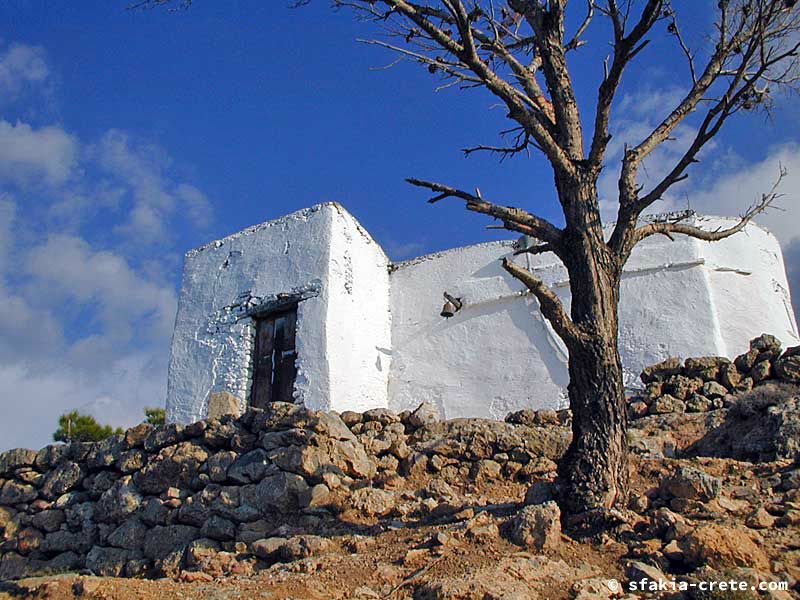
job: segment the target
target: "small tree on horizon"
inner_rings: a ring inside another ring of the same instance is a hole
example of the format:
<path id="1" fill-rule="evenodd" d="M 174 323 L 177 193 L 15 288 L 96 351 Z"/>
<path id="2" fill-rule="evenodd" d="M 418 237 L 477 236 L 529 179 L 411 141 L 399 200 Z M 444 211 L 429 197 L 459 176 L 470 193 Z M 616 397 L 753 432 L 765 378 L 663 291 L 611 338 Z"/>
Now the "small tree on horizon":
<path id="1" fill-rule="evenodd" d="M 534 150 L 549 162 L 564 223 L 562 227 L 528 210 L 489 201 L 480 192 L 412 177 L 408 183 L 434 192 L 430 202 L 452 198 L 464 201 L 466 209 L 498 219 L 504 229 L 533 238 L 536 243 L 515 253 L 554 254 L 568 271 L 571 302 L 568 310 L 555 292 L 511 255 L 502 259 L 502 267 L 538 300 L 539 309 L 566 345 L 569 355 L 569 399 L 572 412 L 572 443 L 559 465 L 559 503 L 572 522 L 592 528 L 615 521 L 614 509 L 626 507 L 629 485 L 626 405 L 618 343 L 618 309 L 622 271 L 637 243 L 654 235 L 684 235 L 711 242 L 736 234 L 775 201 L 777 184 L 763 194 L 731 227 L 710 231 L 690 220 L 690 211 L 642 223 L 641 217 L 677 183 L 685 179 L 701 153 L 735 114 L 767 106 L 775 91 L 798 82 L 797 55 L 800 48 L 800 15 L 795 0 L 716 0 L 697 3 L 697 9 L 716 15 L 703 48 L 690 48 L 680 30 L 678 12 L 669 0 L 591 0 L 577 4 L 581 14 L 567 20 L 567 0 L 332 0 L 335 7 L 355 11 L 366 24 L 374 24 L 382 38 L 361 41 L 391 50 L 443 79 L 440 88 L 485 89 L 505 110 L 516 140 L 509 146 L 477 146 L 464 152 L 487 151 L 503 157 L 525 155 Z M 613 168 L 606 156 L 611 136 L 612 108 L 628 65 L 647 56 L 657 66 L 663 57 L 645 51 L 653 33 L 673 38 L 675 51 L 685 59 L 686 80 L 681 98 L 665 110 L 659 125 L 624 150 L 617 177 L 618 207 L 615 224 L 608 239 L 604 231 L 597 185 L 602 171 Z M 608 56 L 598 66 L 602 74 L 591 119 L 578 101 L 568 57 L 585 45 L 584 34 L 599 17 L 608 24 Z M 639 178 L 645 159 L 664 143 L 674 139 L 677 126 L 691 121 L 690 141 L 652 187 L 646 188 Z M 142 0 L 137 6 L 171 4 L 171 0 Z M 518 198 L 514 204 L 531 204 L 531 198 Z M 172 0 L 173 4 L 190 5 L 192 0 Z M 567 21 L 577 24 L 568 35 Z M 653 27 L 664 22 L 663 33 Z"/>
<path id="2" fill-rule="evenodd" d="M 144 407 L 145 418 L 145 422 L 154 426 L 163 425 L 165 422 L 166 413 L 164 408 L 156 407 Z"/>
<path id="3" fill-rule="evenodd" d="M 76 410 L 62 415 L 59 419 L 59 426 L 53 435 L 53 440 L 67 443 L 74 442 L 94 442 L 103 440 L 111 436 L 124 433 L 123 428 L 113 428 L 109 425 L 101 425 L 95 418 L 90 415 L 81 414 Z"/>

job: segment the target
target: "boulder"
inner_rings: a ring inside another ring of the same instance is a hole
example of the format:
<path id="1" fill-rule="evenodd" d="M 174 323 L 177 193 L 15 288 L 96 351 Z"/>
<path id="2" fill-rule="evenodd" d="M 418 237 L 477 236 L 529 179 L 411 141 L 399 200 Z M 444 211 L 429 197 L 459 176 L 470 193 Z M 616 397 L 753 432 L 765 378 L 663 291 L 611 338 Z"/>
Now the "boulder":
<path id="1" fill-rule="evenodd" d="M 761 549 L 740 529 L 714 524 L 703 524 L 690 532 L 678 542 L 684 554 L 685 563 L 693 567 L 698 567 L 704 565 L 720 569 L 729 569 L 734 566 L 747 567 L 768 571 L 770 564 L 768 559 Z"/>
<path id="2" fill-rule="evenodd" d="M 191 442 L 184 442 L 164 448 L 147 465 L 134 475 L 134 481 L 136 485 L 143 493 L 156 494 L 166 491 L 171 486 L 187 487 L 197 475 L 202 464 L 208 458 L 208 453 L 200 446 Z M 158 427 L 154 433 L 159 431 Z"/>
<path id="3" fill-rule="evenodd" d="M 749 376 L 755 384 L 757 384 L 768 379 L 772 376 L 772 363 L 768 360 L 764 360 L 756 363 L 750 371 Z"/>
<path id="4" fill-rule="evenodd" d="M 198 528 L 185 525 L 172 525 L 168 526 L 157 526 L 151 529 L 147 532 L 144 544 L 144 554 L 147 559 L 162 559 L 171 553 L 177 551 L 181 551 L 187 547 L 192 541 L 200 537 L 200 531 Z"/>
<path id="5" fill-rule="evenodd" d="M 761 351 L 755 349 L 751 349 L 746 352 L 738 356 L 734 360 L 734 364 L 741 373 L 745 374 L 749 373 L 752 368 L 756 363 L 756 361 Z"/>
<path id="6" fill-rule="evenodd" d="M 675 357 L 671 357 L 661 362 L 646 368 L 641 373 L 640 378 L 643 383 L 647 384 L 653 381 L 657 381 L 664 380 L 671 376 L 680 374 L 682 366 L 682 359 Z"/>
<path id="7" fill-rule="evenodd" d="M 667 497 L 699 500 L 705 502 L 717 497 L 721 489 L 721 480 L 693 467 L 680 467 L 676 472 L 661 483 L 661 490 Z"/>
<path id="8" fill-rule="evenodd" d="M 215 515 L 207 520 L 202 526 L 200 532 L 203 537 L 219 541 L 227 541 L 235 539 L 236 535 L 236 525 L 231 521 Z"/>
<path id="9" fill-rule="evenodd" d="M 560 511 L 556 502 L 547 502 L 543 504 L 526 506 L 509 522 L 509 539 L 514 543 L 531 551 L 537 552 L 556 549 L 560 543 L 561 532 Z"/>
<path id="10" fill-rule="evenodd" d="M 138 510 L 141 505 L 143 500 L 141 495 L 133 484 L 130 476 L 126 476 L 116 482 L 110 489 L 103 493 L 97 503 L 96 520 L 103 522 L 121 522 Z"/>
<path id="11" fill-rule="evenodd" d="M 166 424 L 158 426 L 149 431 L 142 445 L 146 452 L 153 453 L 163 448 L 177 444 L 184 439 L 184 425 L 175 423 Z"/>
<path id="12" fill-rule="evenodd" d="M 363 413 L 363 422 L 376 421 L 385 426 L 394 423 L 400 423 L 400 418 L 396 413 L 386 408 L 377 408 L 368 410 Z"/>
<path id="13" fill-rule="evenodd" d="M 776 376 L 781 380 L 792 383 L 800 384 L 800 345 L 787 350 L 775 363 L 774 367 Z"/>
<path id="14" fill-rule="evenodd" d="M 301 476 L 294 473 L 280 472 L 263 479 L 259 484 L 241 487 L 241 505 L 248 505 L 264 514 L 274 511 L 287 513 L 296 510 L 307 503 L 307 496 L 309 492 L 309 486 Z"/>
<path id="15" fill-rule="evenodd" d="M 115 547 L 128 550 L 138 550 L 142 548 L 147 534 L 148 528 L 143 522 L 135 518 L 130 518 L 124 522 L 109 535 L 107 541 L 108 544 Z"/>
<path id="16" fill-rule="evenodd" d="M 370 517 L 382 517 L 390 514 L 395 507 L 397 500 L 395 494 L 389 491 L 368 487 L 357 490 L 353 493 L 350 499 L 350 505 L 355 509 Z"/>
<path id="17" fill-rule="evenodd" d="M 227 478 L 238 484 L 256 483 L 262 479 L 267 475 L 276 473 L 278 470 L 270 461 L 266 451 L 259 448 L 241 456 L 233 462 L 227 470 Z"/>
<path id="18" fill-rule="evenodd" d="M 42 495 L 45 499 L 52 500 L 75 488 L 81 481 L 84 475 L 84 472 L 81 466 L 73 462 L 64 462 L 46 475 L 41 491 Z"/>
<path id="19" fill-rule="evenodd" d="M 224 482 L 227 478 L 227 472 L 231 465 L 236 461 L 238 456 L 236 452 L 230 451 L 221 451 L 209 457 L 206 464 L 209 477 L 212 482 Z"/>
<path id="20" fill-rule="evenodd" d="M 721 384 L 730 390 L 734 390 L 741 383 L 742 375 L 737 367 L 734 363 L 728 363 L 721 366 L 720 369 L 719 380 Z"/>
<path id="21" fill-rule="evenodd" d="M 86 560 L 86 568 L 91 571 L 96 575 L 104 577 L 118 577 L 122 575 L 128 562 L 137 556 L 135 553 L 129 550 L 96 546 L 93 546 L 87 555 Z"/>
<path id="22" fill-rule="evenodd" d="M 232 415 L 236 417 L 240 416 L 240 404 L 239 399 L 228 391 L 213 391 L 208 394 L 207 405 L 207 420 L 218 419 L 227 415 Z"/>
<path id="23" fill-rule="evenodd" d="M 117 465 L 120 471 L 124 474 L 129 474 L 139 470 L 144 466 L 147 456 L 141 449 L 133 449 L 121 454 Z"/>
<path id="24" fill-rule="evenodd" d="M 702 385 L 700 393 L 708 399 L 722 398 L 728 394 L 728 389 L 721 384 L 715 381 L 708 381 Z"/>
<path id="25" fill-rule="evenodd" d="M 42 471 L 50 470 L 69 458 L 70 448 L 69 444 L 53 444 L 43 447 L 37 454 L 35 461 L 36 468 Z"/>
<path id="26" fill-rule="evenodd" d="M 774 354 L 779 354 L 781 349 L 781 343 L 779 339 L 772 335 L 764 333 L 758 337 L 751 340 L 749 344 L 751 350 L 755 350 L 759 352 L 768 352 Z"/>
<path id="27" fill-rule="evenodd" d="M 649 413 L 653 415 L 675 413 L 682 413 L 686 411 L 686 404 L 681 400 L 671 395 L 666 394 L 655 400 L 650 406 Z"/>
<path id="28" fill-rule="evenodd" d="M 37 456 L 37 452 L 33 450 L 19 448 L 6 451 L 0 454 L 0 476 L 5 476 L 10 475 L 18 468 L 34 466 Z"/>
<path id="29" fill-rule="evenodd" d="M 13 505 L 30 502 L 34 500 L 38 497 L 38 491 L 31 485 L 22 483 L 12 480 L 10 480 L 5 483 L 0 491 L 0 504 L 7 505 Z"/>
<path id="30" fill-rule="evenodd" d="M 706 357 L 687 358 L 684 365 L 684 373 L 690 377 L 696 377 L 706 381 L 713 381 L 717 379 L 722 366 L 731 362 L 728 358 L 716 356 L 706 356 Z"/>
<path id="31" fill-rule="evenodd" d="M 58 530 L 62 524 L 66 521 L 66 518 L 63 510 L 52 509 L 50 510 L 44 510 L 33 515 L 30 522 L 37 528 L 46 532 L 52 532 Z M 0 519 L 0 527 L 4 526 L 3 525 Z"/>
<path id="32" fill-rule="evenodd" d="M 408 425 L 415 429 L 434 422 L 440 419 L 438 410 L 431 404 L 427 402 L 423 402 L 412 412 L 408 415 L 407 420 Z"/>

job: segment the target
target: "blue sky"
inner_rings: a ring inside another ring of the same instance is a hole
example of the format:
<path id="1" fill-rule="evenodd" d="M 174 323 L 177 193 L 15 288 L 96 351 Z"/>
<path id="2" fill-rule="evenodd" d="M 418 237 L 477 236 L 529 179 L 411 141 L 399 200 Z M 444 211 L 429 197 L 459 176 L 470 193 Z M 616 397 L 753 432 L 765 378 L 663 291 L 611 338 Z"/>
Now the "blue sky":
<path id="1" fill-rule="evenodd" d="M 395 259 L 499 237 L 481 216 L 466 213 L 456 202 L 428 206 L 425 196 L 402 181 L 413 175 L 480 190 L 491 200 L 525 207 L 557 220 L 552 177 L 544 160 L 534 155 L 500 163 L 491 156 L 462 157 L 461 147 L 497 143 L 505 115 L 484 92 L 433 91 L 439 80 L 410 62 L 382 71 L 394 56 L 353 41 L 376 33 L 346 12 L 333 12 L 324 0 L 294 11 L 284 1 L 196 1 L 191 11 L 125 11 L 125 1 L 49 2 L 45 0 L 7 0 L 0 5 L 0 407 L 0 448 L 46 444 L 62 411 L 79 407 L 115 424 L 130 425 L 141 418 L 143 406 L 163 404 L 167 358 L 183 252 L 209 240 L 314 203 L 335 199 L 346 205 Z M 738 214 L 774 181 L 780 162 L 790 170 L 783 186 L 785 212 L 775 212 L 762 220 L 783 242 L 793 284 L 800 280 L 800 219 L 795 205 L 800 183 L 798 97 L 778 95 L 772 120 L 752 113 L 733 121 L 689 179 L 659 208 L 692 207 L 708 213 Z M 609 218 L 613 213 L 614 172 L 624 140 L 634 142 L 667 111 L 685 89 L 686 67 L 668 37 L 656 30 L 652 44 L 629 71 L 616 105 L 613 149 L 601 187 Z M 599 19 L 571 63 L 583 109 L 590 115 L 605 51 L 606 26 Z M 688 40 L 702 50 L 712 2 L 676 2 Z M 653 156 L 645 175 L 656 179 L 693 130 L 690 120 L 674 144 Z"/>

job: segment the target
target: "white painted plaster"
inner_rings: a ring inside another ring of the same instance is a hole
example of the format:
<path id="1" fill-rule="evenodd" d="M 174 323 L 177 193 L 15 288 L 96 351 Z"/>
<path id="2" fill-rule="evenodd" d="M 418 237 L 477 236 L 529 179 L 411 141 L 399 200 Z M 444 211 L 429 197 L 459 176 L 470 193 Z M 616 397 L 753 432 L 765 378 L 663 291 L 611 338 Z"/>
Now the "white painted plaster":
<path id="1" fill-rule="evenodd" d="M 424 400 L 434 403 L 444 417 L 477 416 L 500 418 L 513 409 L 564 406 L 567 381 L 566 354 L 563 344 L 539 313 L 536 301 L 500 267 L 500 259 L 513 251 L 513 241 L 492 242 L 445 251 L 393 265 L 365 230 L 338 204 L 323 204 L 249 229 L 187 254 L 171 360 L 167 403 L 169 420 L 188 421 L 205 416 L 205 398 L 210 391 L 228 390 L 245 403 L 249 391 L 252 330 L 246 310 L 279 294 L 305 291 L 313 296 L 300 303 L 298 314 L 298 374 L 295 397 L 313 408 L 362 410 L 382 405 L 399 410 L 414 408 Z M 788 346 L 799 343 L 780 250 L 774 236 L 751 224 L 743 232 L 714 244 L 683 237 L 651 236 L 635 249 L 624 272 L 621 290 L 619 346 L 627 384 L 635 384 L 643 367 L 670 356 L 735 355 L 747 349 L 748 340 L 763 332 L 774 333 Z M 551 255 L 516 257 L 541 278 L 569 305 L 569 288 L 565 268 Z M 464 308 L 448 321 L 440 316 L 444 291 L 463 299 Z M 710 230 L 734 223 L 728 219 L 695 217 L 695 222 Z"/>
<path id="2" fill-rule="evenodd" d="M 330 370 L 330 391 L 328 408 L 339 411 L 348 410 L 364 411 L 372 408 L 385 407 L 387 403 L 386 395 L 391 362 L 391 323 L 389 301 L 389 260 L 381 248 L 350 214 L 336 204 L 337 211 L 333 215 L 330 256 L 328 320 L 326 328 Z"/>

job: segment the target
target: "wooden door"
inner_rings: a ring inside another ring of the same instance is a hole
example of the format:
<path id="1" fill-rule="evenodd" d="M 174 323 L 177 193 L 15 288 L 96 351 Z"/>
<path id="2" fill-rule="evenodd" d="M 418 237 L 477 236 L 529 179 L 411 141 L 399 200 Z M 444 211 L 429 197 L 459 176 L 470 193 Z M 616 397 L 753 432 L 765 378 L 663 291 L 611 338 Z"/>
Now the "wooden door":
<path id="1" fill-rule="evenodd" d="M 271 402 L 293 402 L 292 394 L 296 375 L 296 363 L 297 354 L 295 349 L 296 331 L 296 306 L 292 308 L 269 314 L 255 319 L 256 335 L 253 363 L 253 378 L 251 396 L 251 405 L 263 409 Z"/>

